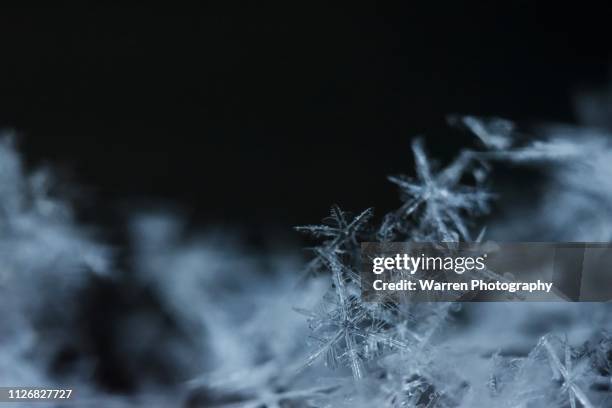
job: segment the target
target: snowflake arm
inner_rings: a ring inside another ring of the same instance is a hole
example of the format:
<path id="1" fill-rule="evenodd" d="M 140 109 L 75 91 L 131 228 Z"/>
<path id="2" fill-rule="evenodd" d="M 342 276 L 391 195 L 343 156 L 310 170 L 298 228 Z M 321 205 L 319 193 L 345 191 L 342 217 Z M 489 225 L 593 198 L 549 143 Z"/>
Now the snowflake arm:
<path id="1" fill-rule="evenodd" d="M 547 335 L 541 339 L 541 344 L 545 349 L 548 355 L 550 361 L 555 370 L 560 374 L 564 382 L 563 388 L 567 390 L 570 400 L 570 404 L 572 408 L 576 408 L 576 399 L 586 408 L 594 408 L 587 396 L 582 390 L 574 381 L 574 377 L 572 372 L 571 351 L 567 342 L 564 343 L 565 357 L 565 366 L 561 361 L 549 341 Z"/>
<path id="2" fill-rule="evenodd" d="M 314 272 L 320 269 L 324 265 L 323 258 L 345 252 L 348 248 L 358 246 L 357 235 L 366 225 L 373 215 L 373 210 L 369 208 L 365 210 L 351 220 L 347 220 L 347 213 L 342 210 L 337 206 L 332 206 L 330 216 L 326 221 L 331 225 L 308 225 L 295 227 L 296 231 L 307 233 L 317 238 L 328 238 L 322 244 L 314 249 L 317 256 L 310 261 L 306 267 L 307 274 Z"/>

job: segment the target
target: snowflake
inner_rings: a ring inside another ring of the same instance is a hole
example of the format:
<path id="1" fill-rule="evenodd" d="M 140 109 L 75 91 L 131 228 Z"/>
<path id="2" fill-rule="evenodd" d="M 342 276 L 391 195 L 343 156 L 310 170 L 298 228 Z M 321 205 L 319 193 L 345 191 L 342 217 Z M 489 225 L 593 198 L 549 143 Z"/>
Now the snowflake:
<path id="1" fill-rule="evenodd" d="M 572 359 L 570 346 L 568 345 L 567 338 L 564 342 L 564 356 L 565 364 L 563 364 L 549 341 L 549 336 L 544 336 L 540 341 L 540 345 L 543 346 L 547 353 L 553 370 L 560 375 L 563 382 L 562 390 L 568 392 L 571 408 L 576 408 L 576 399 L 586 408 L 590 408 L 594 407 L 589 400 L 585 392 L 576 384 L 575 380 L 577 376 L 573 371 L 572 366 Z"/>
<path id="2" fill-rule="evenodd" d="M 458 242 L 460 238 L 467 241 L 471 240 L 467 225 L 464 220 L 464 214 L 476 215 L 484 213 L 488 210 L 487 203 L 492 196 L 480 187 L 475 187 L 459 184 L 469 166 L 474 160 L 474 155 L 469 151 L 465 151 L 446 167 L 434 175 L 425 153 L 422 140 L 417 139 L 413 141 L 412 148 L 415 159 L 417 178 L 415 179 L 405 176 L 389 177 L 390 181 L 398 185 L 405 201 L 403 205 L 396 211 L 387 215 L 379 231 L 379 237 L 385 241 L 393 238 L 404 229 L 402 223 L 412 217 L 416 220 L 418 232 L 430 240 L 448 242 Z"/>
<path id="3" fill-rule="evenodd" d="M 365 307 L 358 295 L 354 293 L 354 282 L 346 278 L 344 267 L 335 255 L 331 255 L 325 261 L 332 272 L 333 284 L 333 291 L 321 309 L 315 312 L 302 309 L 295 309 L 309 318 L 309 325 L 315 334 L 321 337 L 315 337 L 319 344 L 315 351 L 309 355 L 304 366 L 310 366 L 322 356 L 326 356 L 326 364 L 332 368 L 336 367 L 341 363 L 346 363 L 350 366 L 354 378 L 358 380 L 364 377 L 364 360 L 374 355 L 384 347 L 389 347 L 402 350 L 408 350 L 408 344 L 398 340 L 387 332 L 385 323 L 374 316 L 371 309 Z"/>

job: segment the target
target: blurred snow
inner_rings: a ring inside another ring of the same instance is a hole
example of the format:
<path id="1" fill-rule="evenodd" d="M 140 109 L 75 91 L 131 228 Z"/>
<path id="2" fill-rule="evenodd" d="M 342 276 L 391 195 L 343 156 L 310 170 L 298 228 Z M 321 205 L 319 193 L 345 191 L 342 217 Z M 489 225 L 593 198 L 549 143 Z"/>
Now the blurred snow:
<path id="1" fill-rule="evenodd" d="M 0 385 L 75 385 L 83 393 L 80 406 L 299 407 L 503 407 L 612 406 L 612 346 L 609 304 L 581 303 L 366 304 L 359 298 L 358 253 L 360 240 L 457 240 L 487 239 L 509 241 L 608 241 L 612 240 L 612 136 L 604 113 L 609 96 L 579 96 L 579 113 L 589 127 L 548 125 L 526 128 L 502 118 L 454 117 L 451 122 L 473 133 L 484 149 L 458 152 L 457 159 L 440 169 L 427 157 L 423 139 L 414 139 L 415 175 L 389 178 L 401 191 L 401 204 L 377 225 L 370 208 L 354 216 L 335 206 L 323 224 L 297 228 L 321 240 L 308 266 L 296 255 L 254 252 L 241 243 L 239 235 L 191 229 L 179 213 L 161 210 L 132 212 L 128 225 L 127 265 L 118 266 L 113 253 L 88 227 L 78 224 L 70 204 L 53 193 L 55 183 L 48 170 L 26 171 L 9 135 L 0 140 L 0 310 Z M 112 353 L 135 385 L 124 396 L 104 387 L 94 373 L 101 362 L 95 350 L 84 350 L 81 303 L 90 289 L 101 282 L 120 289 L 122 296 L 151 296 L 151 308 L 119 302 L 107 335 Z M 539 172 L 536 194 L 522 200 L 528 180 L 516 177 L 506 185 L 495 185 L 491 176 L 501 166 L 508 171 L 525 168 Z M 56 368 L 70 350 L 76 350 L 74 361 L 61 371 Z M 492 206 L 502 210 L 485 219 Z M 150 375 L 153 369 L 164 375 Z"/>

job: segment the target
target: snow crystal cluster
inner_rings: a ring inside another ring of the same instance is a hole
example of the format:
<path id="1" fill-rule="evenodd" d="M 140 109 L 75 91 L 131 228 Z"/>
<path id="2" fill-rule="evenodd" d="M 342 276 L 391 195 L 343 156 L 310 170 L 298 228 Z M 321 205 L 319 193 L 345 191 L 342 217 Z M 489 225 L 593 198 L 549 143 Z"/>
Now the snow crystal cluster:
<path id="1" fill-rule="evenodd" d="M 165 211 L 132 213 L 129 223 L 129 263 L 120 267 L 106 245 L 98 243 L 90 230 L 78 225 L 68 203 L 52 195 L 49 172 L 26 173 L 9 137 L 0 143 L 0 292 L 0 348 L 0 385 L 75 385 L 82 393 L 78 406 L 217 407 L 277 408 L 336 407 L 440 408 L 461 407 L 612 407 L 612 340 L 609 304 L 531 303 L 411 303 L 391 299 L 375 303 L 363 302 L 360 295 L 359 242 L 470 242 L 488 239 L 535 241 L 612 241 L 612 134 L 605 130 L 551 126 L 523 129 L 508 120 L 455 116 L 450 123 L 475 135 L 479 146 L 464 150 L 442 167 L 428 157 L 424 139 L 413 139 L 414 175 L 388 177 L 401 193 L 398 208 L 386 214 L 375 214 L 371 208 L 352 214 L 335 205 L 322 224 L 296 227 L 318 241 L 306 266 L 295 256 L 251 253 L 225 234 L 191 232 L 180 218 Z M 78 302 L 86 286 L 97 279 L 112 285 L 128 286 L 153 298 L 156 309 L 125 307 L 107 335 L 124 370 L 134 376 L 132 387 L 121 395 L 100 383 L 95 374 L 101 358 L 90 350 L 80 350 L 77 362 L 58 372 L 57 363 L 65 360 L 66 350 L 79 349 Z M 530 171 L 538 178 L 538 201 L 520 202 L 521 185 L 497 185 L 496 168 Z M 152 365 L 165 375 L 150 375 Z"/>
<path id="2" fill-rule="evenodd" d="M 610 222 L 609 199 L 590 201 L 609 193 L 602 181 L 594 189 L 583 185 L 586 177 L 596 179 L 612 175 L 600 157 L 610 154 L 610 139 L 595 132 L 561 130 L 557 127 L 541 129 L 547 137 L 521 144 L 520 132 L 507 120 L 460 117 L 451 121 L 469 130 L 480 139 L 483 149 L 463 151 L 445 167 L 435 170 L 425 152 L 422 139 L 414 140 L 412 146 L 417 177 L 389 177 L 399 187 L 402 198 L 401 208 L 384 216 L 380 227 L 368 225 L 373 213 L 368 209 L 353 219 L 334 206 L 328 225 L 297 227 L 323 239 L 310 266 L 331 276 L 329 292 L 322 298 L 320 312 L 299 311 L 307 316 L 314 340 L 314 346 L 306 361 L 308 365 L 321 358 L 329 368 L 344 366 L 349 368 L 354 381 L 327 398 L 313 397 L 311 406 L 464 407 L 578 407 L 612 406 L 611 379 L 606 367 L 609 363 L 608 305 L 530 304 L 405 304 L 391 300 L 367 305 L 359 299 L 358 241 L 432 241 L 452 242 L 482 240 L 485 233 L 481 225 L 477 238 L 472 238 L 473 223 L 488 212 L 494 196 L 485 186 L 494 165 L 519 165 L 527 163 L 541 168 L 550 178 L 545 187 L 554 197 L 554 208 L 548 197 L 531 211 L 547 213 L 547 217 L 536 216 L 548 233 L 552 230 L 569 240 L 610 241 L 606 229 Z M 524 238 L 513 233 L 510 220 L 493 222 L 491 234 L 509 240 Z M 595 228 L 588 230 L 567 221 L 583 222 L 582 217 Z M 538 240 L 538 230 L 524 239 Z M 568 319 L 554 325 L 546 319 Z M 459 319 L 474 319 L 469 325 Z M 572 345 L 568 338 L 581 342 Z M 580 144 L 574 138 L 581 133 Z M 513 223 L 525 223 L 520 218 Z"/>

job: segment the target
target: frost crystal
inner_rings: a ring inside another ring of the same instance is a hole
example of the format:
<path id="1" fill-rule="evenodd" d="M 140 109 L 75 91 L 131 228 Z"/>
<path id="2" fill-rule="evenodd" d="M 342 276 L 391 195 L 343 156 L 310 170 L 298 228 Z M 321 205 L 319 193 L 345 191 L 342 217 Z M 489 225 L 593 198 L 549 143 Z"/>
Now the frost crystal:
<path id="1" fill-rule="evenodd" d="M 349 221 L 349 214 L 345 212 L 334 204 L 331 209 L 329 217 L 323 221 L 327 223 L 320 225 L 310 225 L 294 227 L 297 231 L 307 233 L 317 238 L 323 238 L 324 242 L 316 248 L 316 252 L 317 256 L 307 265 L 306 272 L 315 272 L 319 270 L 324 263 L 324 259 L 333 256 L 356 250 L 358 247 L 358 235 L 364 228 L 374 213 L 370 208 L 365 210 Z"/>
<path id="2" fill-rule="evenodd" d="M 450 242 L 457 242 L 461 240 L 472 241 L 465 219 L 465 215 L 478 215 L 487 211 L 487 205 L 491 195 L 481 187 L 474 187 L 460 184 L 461 179 L 474 160 L 471 152 L 466 151 L 446 167 L 435 174 L 425 153 L 422 139 L 416 139 L 412 145 L 416 167 L 416 179 L 405 176 L 393 176 L 388 179 L 399 186 L 404 202 L 400 208 L 386 217 L 379 231 L 379 236 L 384 240 L 389 240 L 396 237 L 396 232 L 402 230 L 403 222 L 411 217 L 417 225 L 416 229 L 422 240 Z"/>
<path id="3" fill-rule="evenodd" d="M 308 317 L 310 327 L 313 331 L 313 337 L 317 343 L 315 351 L 308 356 L 305 365 L 310 366 L 324 355 L 327 366 L 334 368 L 341 364 L 350 366 L 354 379 L 361 379 L 365 376 L 364 365 L 364 360 L 372 356 L 383 347 L 389 347 L 404 350 L 408 350 L 408 344 L 396 339 L 386 330 L 384 322 L 373 316 L 370 310 L 363 305 L 354 282 L 347 278 L 342 266 L 335 256 L 331 256 L 326 261 L 333 274 L 333 290 L 324 300 L 323 305 L 315 312 L 302 309 L 295 309 Z"/>
<path id="4" fill-rule="evenodd" d="M 564 365 L 561 361 L 550 343 L 549 338 L 545 336 L 542 338 L 541 343 L 546 350 L 549 358 L 556 373 L 560 374 L 562 378 L 563 384 L 562 390 L 568 393 L 571 408 L 576 408 L 576 399 L 586 408 L 593 408 L 593 406 L 586 395 L 576 383 L 575 381 L 578 376 L 572 369 L 572 358 L 570 346 L 567 343 L 566 339 L 564 343 Z"/>

